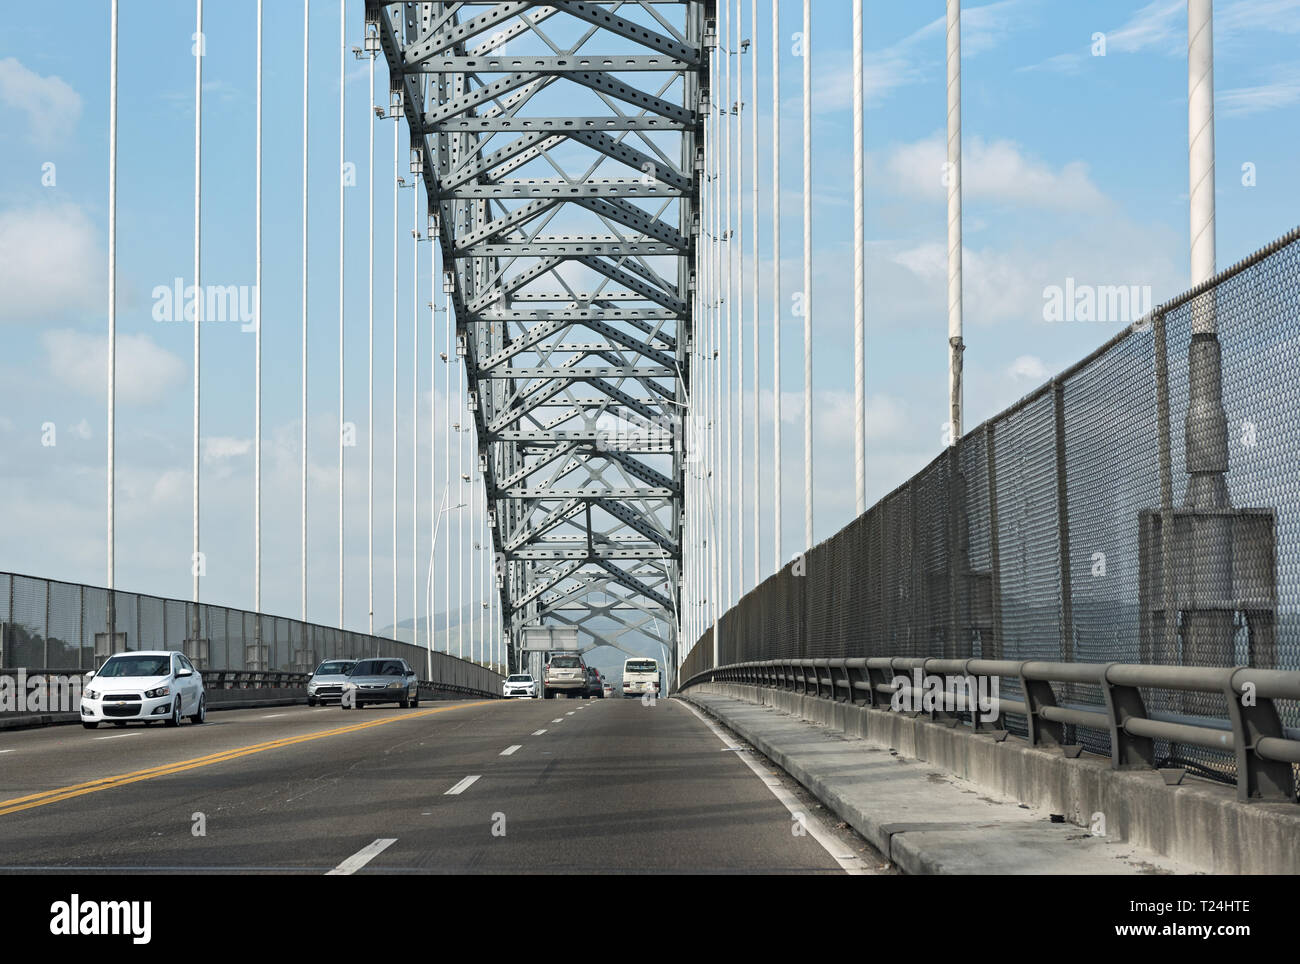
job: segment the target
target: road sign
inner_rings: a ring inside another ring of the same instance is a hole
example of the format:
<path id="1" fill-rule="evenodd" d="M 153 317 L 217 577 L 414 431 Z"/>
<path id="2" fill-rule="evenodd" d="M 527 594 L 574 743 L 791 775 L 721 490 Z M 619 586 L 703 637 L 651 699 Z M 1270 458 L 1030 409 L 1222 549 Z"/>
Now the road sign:
<path id="1" fill-rule="evenodd" d="M 529 652 L 578 651 L 577 629 L 573 627 L 549 626 L 530 626 L 524 628 L 523 651 Z"/>

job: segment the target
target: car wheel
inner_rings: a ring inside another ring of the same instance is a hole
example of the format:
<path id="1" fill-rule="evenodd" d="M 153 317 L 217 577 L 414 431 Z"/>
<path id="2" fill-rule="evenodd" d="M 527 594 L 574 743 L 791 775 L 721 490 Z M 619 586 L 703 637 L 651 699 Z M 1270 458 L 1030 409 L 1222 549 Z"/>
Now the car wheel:
<path id="1" fill-rule="evenodd" d="M 192 724 L 203 724 L 206 720 L 206 694 L 201 694 L 196 712 L 189 718 Z"/>
<path id="2" fill-rule="evenodd" d="M 171 715 L 166 722 L 169 727 L 179 727 L 181 720 L 181 703 L 179 695 L 173 704 Z"/>
<path id="3" fill-rule="evenodd" d="M 309 707 L 313 707 L 317 704 L 317 700 L 313 697 L 308 696 L 307 700 L 307 704 Z"/>
<path id="4" fill-rule="evenodd" d="M 417 689 L 417 692 L 413 696 L 411 700 L 411 708 L 418 708 L 420 703 L 420 698 Z"/>
<path id="5" fill-rule="evenodd" d="M 82 724 L 84 728 L 92 730 L 98 727 L 98 722 L 83 722 Z"/>
<path id="6" fill-rule="evenodd" d="M 403 709 L 408 709 L 410 705 L 409 699 L 402 699 L 398 701 L 399 707 Z"/>

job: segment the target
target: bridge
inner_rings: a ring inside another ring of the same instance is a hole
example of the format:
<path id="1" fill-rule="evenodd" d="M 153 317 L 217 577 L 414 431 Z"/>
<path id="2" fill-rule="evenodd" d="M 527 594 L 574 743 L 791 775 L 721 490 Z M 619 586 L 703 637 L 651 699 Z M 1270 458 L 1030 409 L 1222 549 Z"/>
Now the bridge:
<path id="1" fill-rule="evenodd" d="M 108 3 L 109 63 L 106 577 L 100 582 L 29 570 L 17 544 L 0 561 L 0 831 L 6 872 L 569 873 L 1300 873 L 1300 623 L 1296 623 L 1297 458 L 1294 320 L 1300 312 L 1300 229 L 1266 240 L 1225 269 L 1215 261 L 1213 17 L 1209 0 L 1187 3 L 1191 287 L 1147 306 L 1119 286 L 1088 293 L 1087 309 L 1123 323 L 1109 339 L 999 412 L 969 427 L 963 318 L 961 3 L 947 0 L 946 36 L 946 389 L 933 393 L 945 427 L 924 467 L 869 501 L 864 116 L 863 5 L 724 0 L 311 3 L 238 14 L 195 7 L 193 270 L 170 298 L 193 350 L 189 491 L 188 599 L 165 586 L 117 584 L 138 514 L 118 515 L 130 470 L 117 453 L 123 351 L 117 230 L 139 211 L 118 209 L 119 37 L 141 28 L 129 3 Z M 248 397 L 251 552 L 232 583 L 209 568 L 228 532 L 199 525 L 229 498 L 212 441 L 229 417 L 201 409 L 204 349 L 230 364 L 221 324 L 244 303 L 239 290 L 203 284 L 205 243 L 228 229 L 224 207 L 249 200 L 223 180 L 224 144 L 203 141 L 205 112 L 224 108 L 203 81 L 216 44 L 239 43 L 256 76 Z M 140 650 L 176 650 L 204 681 L 205 724 L 82 732 L 79 699 L 108 657 Z M 851 39 L 844 75 L 853 125 L 835 141 L 853 196 L 850 276 L 814 283 L 813 200 L 827 143 L 815 131 L 815 45 L 838 29 Z M 423 701 L 344 714 L 309 697 L 308 679 L 324 660 L 405 659 Z M 816 480 L 814 344 L 852 370 L 852 479 Z M 614 686 L 583 699 L 501 700 L 509 674 L 545 675 L 548 655 L 574 648 Z M 791 297 L 783 282 L 781 147 L 802 139 L 802 281 Z M 658 659 L 664 686 L 623 700 L 619 676 L 625 657 Z M 802 492 L 782 490 L 792 456 L 782 400 L 799 399 Z M 802 335 L 802 396 L 791 396 L 780 365 L 792 325 Z M 265 118 L 263 80 L 283 86 L 301 73 L 301 112 L 286 117 L 283 88 Z M 319 402 L 324 345 L 337 350 L 337 413 Z M 802 70 L 798 131 L 779 69 L 792 50 Z M 817 538 L 832 488 L 855 506 L 846 524 Z M 262 412 L 290 406 L 297 421 L 271 445 Z M 851 305 L 851 350 L 826 335 L 846 325 L 822 304 Z M 321 99 L 338 110 L 337 154 L 321 133 Z M 392 182 L 376 154 L 391 129 Z M 324 256 L 318 218 L 338 219 Z"/>

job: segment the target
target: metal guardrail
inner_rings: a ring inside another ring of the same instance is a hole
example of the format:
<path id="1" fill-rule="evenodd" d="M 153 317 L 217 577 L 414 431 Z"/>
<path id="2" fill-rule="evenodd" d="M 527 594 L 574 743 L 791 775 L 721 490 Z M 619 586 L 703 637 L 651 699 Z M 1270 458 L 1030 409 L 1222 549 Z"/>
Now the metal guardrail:
<path id="1" fill-rule="evenodd" d="M 207 690 L 258 689 L 304 689 L 311 674 L 290 671 L 214 670 L 201 670 L 201 675 Z M 40 679 L 48 686 L 52 686 L 51 677 L 66 679 L 85 676 L 90 670 L 74 668 L 21 668 L 25 678 L 25 688 L 29 690 L 38 685 L 33 680 Z M 500 698 L 503 693 L 460 684 L 439 681 L 419 680 L 419 686 L 424 691 L 462 694 L 466 696 Z M 0 668 L 0 676 L 18 677 L 20 668 Z"/>
<path id="2" fill-rule="evenodd" d="M 311 674 L 279 671 L 202 670 L 201 674 L 206 688 L 210 689 L 281 688 L 304 688 Z"/>
<path id="3" fill-rule="evenodd" d="M 733 663 L 696 673 L 681 684 L 680 690 L 701 682 L 738 682 L 881 709 L 893 709 L 896 695 L 908 694 L 914 707 L 928 691 L 931 703 L 942 702 L 929 716 L 956 725 L 965 713 L 974 729 L 981 729 L 980 707 L 971 700 L 974 680 L 983 676 L 1018 680 L 1022 699 L 997 698 L 995 736 L 1005 740 L 1004 715 L 1011 714 L 1025 717 L 1028 743 L 1034 746 L 1062 746 L 1071 757 L 1082 748 L 1066 742 L 1066 725 L 1108 731 L 1112 769 L 1155 768 L 1155 740 L 1189 744 L 1235 755 L 1238 800 L 1297 802 L 1295 764 L 1300 764 L 1300 742 L 1283 727 L 1275 700 L 1300 700 L 1300 672 L 1242 667 L 1203 667 L 1138 664 L 895 657 L 825 659 L 777 659 Z M 1183 722 L 1147 713 L 1143 688 L 1214 694 L 1223 697 L 1226 721 Z M 1104 693 L 1104 706 L 1060 705 L 1053 684 L 1094 684 Z M 914 687 L 909 676 L 915 672 L 943 679 L 942 688 Z"/>
<path id="4" fill-rule="evenodd" d="M 203 670 L 202 674 L 205 686 L 210 689 L 220 689 L 305 688 L 311 674 L 296 672 L 274 671 L 259 671 Z M 422 690 L 438 692 L 449 692 L 473 696 L 484 696 L 501 697 L 501 693 L 492 692 L 470 686 L 438 681 L 419 680 L 419 686 Z"/>

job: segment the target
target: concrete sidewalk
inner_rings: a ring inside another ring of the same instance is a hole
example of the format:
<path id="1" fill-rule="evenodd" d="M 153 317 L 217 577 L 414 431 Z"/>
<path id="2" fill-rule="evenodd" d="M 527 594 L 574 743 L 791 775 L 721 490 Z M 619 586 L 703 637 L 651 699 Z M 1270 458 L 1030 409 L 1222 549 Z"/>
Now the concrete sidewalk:
<path id="1" fill-rule="evenodd" d="M 1121 875 L 1183 873 L 1194 872 L 1167 858 L 1065 822 L 1053 823 L 1050 815 L 1009 800 L 994 799 L 968 783 L 926 763 L 902 757 L 897 752 L 761 705 L 694 689 L 677 697 L 689 701 L 722 723 L 785 770 L 907 874 L 1024 874 Z"/>

